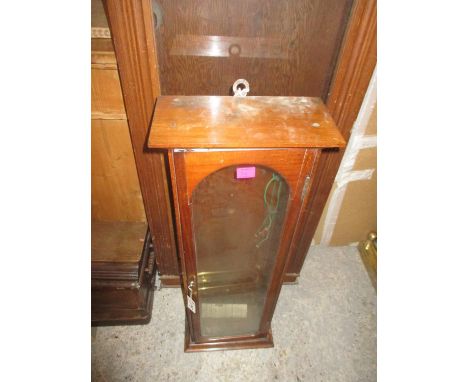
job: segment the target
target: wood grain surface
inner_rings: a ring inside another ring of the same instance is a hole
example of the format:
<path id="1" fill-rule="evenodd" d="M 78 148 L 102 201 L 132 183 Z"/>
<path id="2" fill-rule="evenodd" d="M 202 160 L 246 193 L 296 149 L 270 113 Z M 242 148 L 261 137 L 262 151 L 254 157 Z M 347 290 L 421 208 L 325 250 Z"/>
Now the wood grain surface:
<path id="1" fill-rule="evenodd" d="M 157 102 L 149 137 L 148 146 L 152 148 L 280 148 L 301 147 L 305 148 L 336 147 L 343 147 L 345 142 L 339 133 L 325 106 L 319 98 L 297 97 L 252 97 L 208 96 L 160 96 Z"/>
<path id="2" fill-rule="evenodd" d="M 147 229 L 147 222 L 105 222 L 93 221 L 91 226 L 92 230 L 92 237 L 91 258 L 93 262 L 130 262 L 139 263 Z"/>
<path id="3" fill-rule="evenodd" d="M 240 151 L 215 151 L 199 153 L 195 152 L 188 152 L 184 153 L 184 165 L 191 169 L 185 173 L 186 190 L 190 196 L 196 186 L 206 177 L 218 170 L 220 167 L 239 166 L 243 164 L 255 166 L 265 166 L 281 174 L 290 187 L 292 199 L 297 196 L 292 192 L 297 189 L 298 175 L 296 169 L 301 167 L 304 160 L 305 152 L 303 149 L 290 149 L 288 150 L 270 150 L 266 151 L 262 150 Z"/>
<path id="4" fill-rule="evenodd" d="M 358 114 L 376 64 L 377 54 L 377 0 L 355 0 L 351 16 L 333 81 L 327 103 L 328 108 L 344 138 L 348 140 L 354 122 Z M 317 174 L 312 183 L 313 194 L 306 206 L 306 212 L 307 218 L 299 240 L 293 244 L 294 256 L 289 264 L 288 273 L 293 274 L 299 274 L 311 243 L 331 189 L 345 149 L 344 148 L 337 150 L 323 150 L 317 168 Z"/>
<path id="5" fill-rule="evenodd" d="M 223 24 L 232 29 L 242 31 L 237 36 L 249 38 L 256 35 L 246 32 L 250 24 L 254 26 L 261 22 L 254 17 L 240 25 L 235 17 L 224 16 L 226 3 L 209 1 L 194 13 L 190 8 L 197 7 L 192 2 L 170 12 L 181 12 L 180 16 L 161 13 L 163 20 L 152 20 L 150 0 L 107 0 L 107 12 L 114 40 L 127 110 L 131 116 L 130 126 L 140 175 L 142 188 L 151 228 L 157 250 L 158 264 L 162 276 L 177 280 L 179 275 L 166 181 L 161 175 L 165 173 L 164 155 L 144 153 L 143 146 L 156 97 L 160 94 L 159 81 L 163 81 L 162 94 L 215 94 L 226 95 L 235 78 L 263 76 L 252 87 L 251 95 L 278 95 L 321 96 L 326 101 L 329 94 L 334 99 L 327 103 L 340 128 L 350 129 L 355 118 L 369 79 L 375 60 L 369 49 L 369 41 L 375 40 L 375 13 L 375 0 L 361 0 L 334 2 L 326 1 L 308 2 L 317 13 L 330 12 L 328 17 L 315 17 L 316 29 L 306 28 L 308 41 L 312 35 L 319 49 L 294 48 L 301 38 L 299 34 L 293 35 L 291 46 L 296 55 L 303 51 L 305 59 L 299 68 L 297 60 L 292 61 L 289 69 L 272 61 L 268 68 L 257 64 L 256 59 L 232 57 L 231 69 L 222 61 L 229 59 L 219 57 L 169 56 L 172 42 L 177 35 L 230 36 L 235 34 L 221 29 Z M 288 268 L 288 281 L 294 281 L 299 273 L 324 206 L 313 197 L 306 207 L 307 222 L 305 232 L 301 233 L 296 256 Z M 332 168 L 330 176 L 321 176 L 314 184 L 320 192 L 322 201 L 328 197 L 327 184 L 331 187 L 335 173 Z M 325 72 L 317 70 L 316 65 L 330 45 L 334 45 L 334 60 L 327 60 Z M 293 7 L 293 2 L 276 2 L 283 5 L 282 12 L 274 22 L 279 25 L 290 18 L 285 17 L 286 7 Z M 309 67 L 316 77 L 293 76 L 300 67 L 307 71 Z M 334 43 L 327 39 L 327 27 L 337 26 Z M 267 17 L 273 13 L 267 6 L 258 15 Z M 164 5 L 175 4 L 168 1 L 157 0 L 165 12 Z M 282 32 L 265 37 L 281 38 Z M 333 88 L 329 90 L 332 74 L 335 78 Z M 304 21 L 305 14 L 292 12 Z M 217 15 L 224 21 L 220 24 L 213 15 Z M 177 18 L 181 21 L 177 23 L 166 22 Z M 159 53 L 157 58 L 154 48 L 157 44 Z M 287 73 L 278 78 L 276 73 Z M 256 1 L 247 6 L 256 7 Z M 274 73 L 266 79 L 266 73 Z M 231 6 L 235 7 L 236 2 L 230 2 Z M 322 163 L 320 173 L 325 169 Z M 342 38 L 346 29 L 346 39 Z M 268 29 L 275 28 L 272 24 Z"/>
<path id="6" fill-rule="evenodd" d="M 160 93 L 157 58 L 155 51 L 156 47 L 153 32 L 153 20 L 150 0 L 105 0 L 104 5 L 112 35 L 117 59 L 124 100 L 128 118 L 131 139 L 143 198 L 148 222 L 151 232 L 158 271 L 163 275 L 171 275 L 178 276 L 179 272 L 174 231 L 166 170 L 166 157 L 164 153 L 158 152 L 149 152 L 146 145 L 147 135 L 156 98 Z"/>
<path id="7" fill-rule="evenodd" d="M 92 151 L 91 162 L 92 208 L 92 216 L 93 220 L 110 221 L 127 221 L 142 222 L 146 221 L 145 213 L 129 134 L 127 120 L 98 120 L 91 120 L 91 147 Z"/>
<path id="8" fill-rule="evenodd" d="M 127 119 L 126 111 L 123 100 L 118 71 L 115 69 L 111 69 L 91 68 L 91 119 Z"/>
<path id="9" fill-rule="evenodd" d="M 251 95 L 290 96 L 316 96 L 326 98 L 352 2 L 352 0 L 203 0 L 198 1 L 182 0 L 176 2 L 169 0 L 157 0 L 160 19 L 155 21 L 155 32 L 158 45 L 158 60 L 160 65 L 161 95 L 229 95 L 231 86 L 236 79 L 245 77 L 251 84 Z"/>
<path id="10" fill-rule="evenodd" d="M 117 63 L 113 46 L 111 39 L 105 38 L 92 38 L 91 41 L 91 62 L 92 68 L 101 69 L 117 69 Z"/>

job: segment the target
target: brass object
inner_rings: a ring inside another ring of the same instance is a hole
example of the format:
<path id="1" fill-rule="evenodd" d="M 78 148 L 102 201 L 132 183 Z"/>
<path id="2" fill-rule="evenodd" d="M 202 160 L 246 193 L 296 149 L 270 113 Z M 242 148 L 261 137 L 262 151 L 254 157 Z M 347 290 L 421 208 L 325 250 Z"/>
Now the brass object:
<path id="1" fill-rule="evenodd" d="M 238 271 L 228 271 L 206 272 L 199 272 L 197 276 L 198 280 L 198 291 L 208 293 L 212 292 L 219 293 L 220 290 L 225 290 L 225 292 L 238 293 L 243 292 L 257 288 L 261 280 L 259 273 L 255 270 L 240 270 Z"/>
<path id="2" fill-rule="evenodd" d="M 377 235 L 374 231 L 368 234 L 368 238 L 364 241 L 359 244 L 359 249 L 361 257 L 366 269 L 370 279 L 375 289 L 377 289 Z"/>

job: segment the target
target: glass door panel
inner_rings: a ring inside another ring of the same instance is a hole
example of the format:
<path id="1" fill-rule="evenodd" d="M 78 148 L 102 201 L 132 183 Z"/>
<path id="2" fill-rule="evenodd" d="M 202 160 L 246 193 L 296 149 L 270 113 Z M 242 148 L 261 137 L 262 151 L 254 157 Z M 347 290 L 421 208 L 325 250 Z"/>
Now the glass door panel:
<path id="1" fill-rule="evenodd" d="M 276 172 L 266 167 L 258 166 L 230 166 L 217 171 L 204 178 L 193 191 L 191 208 L 192 218 L 192 228 L 197 269 L 196 273 L 198 296 L 200 331 L 201 336 L 213 338 L 230 336 L 253 335 L 258 332 L 279 246 L 290 193 L 287 182 Z"/>

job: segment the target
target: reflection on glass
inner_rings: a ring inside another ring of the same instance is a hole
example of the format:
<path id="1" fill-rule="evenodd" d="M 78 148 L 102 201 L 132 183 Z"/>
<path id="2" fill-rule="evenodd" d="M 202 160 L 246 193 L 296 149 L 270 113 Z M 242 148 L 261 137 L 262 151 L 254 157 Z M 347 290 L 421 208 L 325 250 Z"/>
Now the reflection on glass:
<path id="1" fill-rule="evenodd" d="M 201 332 L 202 337 L 219 337 L 255 334 L 258 330 L 265 302 L 266 295 L 277 253 L 289 195 L 289 187 L 280 175 L 267 168 L 248 166 L 231 166 L 213 173 L 199 183 L 192 195 L 192 217 L 197 266 L 197 283 Z"/>

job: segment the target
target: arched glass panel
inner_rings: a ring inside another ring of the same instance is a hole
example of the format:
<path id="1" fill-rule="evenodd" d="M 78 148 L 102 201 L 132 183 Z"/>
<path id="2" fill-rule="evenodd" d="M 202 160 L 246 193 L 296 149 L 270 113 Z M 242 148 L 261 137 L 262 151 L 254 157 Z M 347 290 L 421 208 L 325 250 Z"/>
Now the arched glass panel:
<path id="1" fill-rule="evenodd" d="M 192 195 L 192 213 L 193 231 L 197 268 L 197 284 L 201 335 L 207 337 L 219 337 L 255 334 L 258 330 L 278 250 L 290 192 L 287 182 L 277 173 L 269 168 L 248 165 L 227 167 L 205 177 L 196 187 Z"/>

